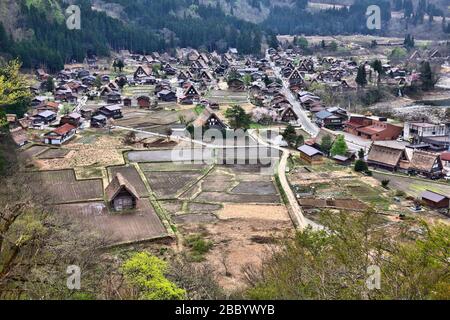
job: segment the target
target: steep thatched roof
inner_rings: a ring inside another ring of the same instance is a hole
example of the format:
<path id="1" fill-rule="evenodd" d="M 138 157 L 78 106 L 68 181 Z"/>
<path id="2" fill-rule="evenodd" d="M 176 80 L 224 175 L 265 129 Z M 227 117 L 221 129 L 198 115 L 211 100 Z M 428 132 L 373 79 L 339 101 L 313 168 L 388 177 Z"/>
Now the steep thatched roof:
<path id="1" fill-rule="evenodd" d="M 396 167 L 398 164 L 404 153 L 404 149 L 397 148 L 395 147 L 378 144 L 374 143 L 371 148 L 368 155 L 368 161 L 374 163 L 385 165 L 392 167 Z"/>
<path id="2" fill-rule="evenodd" d="M 120 191 L 124 189 L 130 193 L 135 199 L 139 199 L 139 196 L 136 190 L 121 173 L 117 173 L 105 190 L 106 198 L 107 196 L 107 201 L 110 202 L 114 200 L 114 199 Z"/>
<path id="3" fill-rule="evenodd" d="M 434 165 L 439 159 L 439 154 L 424 151 L 420 150 L 415 150 L 412 156 L 412 158 L 410 162 L 410 168 L 413 169 L 420 171 L 428 172 L 432 171 L 432 169 Z"/>
<path id="4" fill-rule="evenodd" d="M 225 128 L 226 126 L 212 110 L 210 107 L 206 107 L 196 120 L 193 122 L 193 126 L 196 127 L 203 127 L 207 125 L 210 121 L 208 120 L 213 119 L 214 119 L 213 123 L 217 123 L 218 126 Z"/>

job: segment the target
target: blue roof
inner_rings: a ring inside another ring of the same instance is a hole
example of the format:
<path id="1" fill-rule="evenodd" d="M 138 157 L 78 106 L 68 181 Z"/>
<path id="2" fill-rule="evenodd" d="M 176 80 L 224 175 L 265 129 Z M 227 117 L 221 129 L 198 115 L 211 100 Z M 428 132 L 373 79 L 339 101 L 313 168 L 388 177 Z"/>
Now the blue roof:
<path id="1" fill-rule="evenodd" d="M 325 119 L 331 116 L 333 116 L 333 114 L 325 110 L 321 110 L 323 111 L 318 112 L 315 116 L 320 119 Z"/>

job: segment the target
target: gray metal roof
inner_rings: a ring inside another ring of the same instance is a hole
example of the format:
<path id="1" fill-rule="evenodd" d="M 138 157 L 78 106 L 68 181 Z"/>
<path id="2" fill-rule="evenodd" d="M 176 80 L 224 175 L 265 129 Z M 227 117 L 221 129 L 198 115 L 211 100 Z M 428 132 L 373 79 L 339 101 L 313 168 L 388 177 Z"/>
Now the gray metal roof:
<path id="1" fill-rule="evenodd" d="M 439 202 L 449 197 L 427 190 L 421 194 L 421 198 L 433 201 L 434 202 Z"/>
<path id="2" fill-rule="evenodd" d="M 299 151 L 304 153 L 308 155 L 309 156 L 313 156 L 317 154 L 321 154 L 323 153 L 314 148 L 307 145 L 304 145 L 298 148 Z"/>
<path id="3" fill-rule="evenodd" d="M 46 118 L 51 116 L 56 115 L 56 113 L 48 110 L 44 111 L 38 114 L 38 116 L 40 116 Z"/>
<path id="4" fill-rule="evenodd" d="M 318 112 L 315 116 L 317 117 L 315 118 L 324 119 L 328 118 L 332 116 L 333 116 L 333 114 L 325 110 Z"/>

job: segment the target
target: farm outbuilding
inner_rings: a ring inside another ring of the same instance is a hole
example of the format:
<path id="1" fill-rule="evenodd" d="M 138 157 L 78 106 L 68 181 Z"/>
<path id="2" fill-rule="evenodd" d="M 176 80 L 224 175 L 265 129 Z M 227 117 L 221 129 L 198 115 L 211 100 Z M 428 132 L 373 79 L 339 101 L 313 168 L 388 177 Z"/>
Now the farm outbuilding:
<path id="1" fill-rule="evenodd" d="M 136 208 L 139 196 L 136 190 L 121 173 L 117 173 L 111 182 L 108 186 L 105 191 L 107 198 L 108 203 L 113 210 L 118 211 L 122 211 Z"/>
<path id="2" fill-rule="evenodd" d="M 450 198 L 447 196 L 428 190 L 426 190 L 421 194 L 421 198 L 424 203 L 429 207 L 439 209 L 446 208 L 448 209 L 450 205 Z"/>
<path id="3" fill-rule="evenodd" d="M 300 159 L 308 163 L 309 164 L 318 164 L 323 162 L 323 153 L 320 151 L 314 148 L 307 145 L 302 146 L 297 149 L 300 151 Z"/>

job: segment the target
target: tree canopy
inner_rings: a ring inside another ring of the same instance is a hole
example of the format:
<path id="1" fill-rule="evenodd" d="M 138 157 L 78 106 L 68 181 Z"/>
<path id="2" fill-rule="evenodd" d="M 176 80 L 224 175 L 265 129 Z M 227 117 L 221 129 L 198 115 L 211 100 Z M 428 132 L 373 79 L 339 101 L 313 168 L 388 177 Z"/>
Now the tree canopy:
<path id="1" fill-rule="evenodd" d="M 450 228 L 442 223 L 432 227 L 422 224 L 423 235 L 412 241 L 396 241 L 386 234 L 385 228 L 378 228 L 379 216 L 370 210 L 365 213 L 357 216 L 344 212 L 339 213 L 323 212 L 319 222 L 328 230 L 333 230 L 333 232 L 307 230 L 298 232 L 294 239 L 284 240 L 282 248 L 264 261 L 260 270 L 249 269 L 247 273 L 250 287 L 245 294 L 249 299 L 291 299 L 295 300 L 316 299 L 336 300 L 347 299 L 449 299 L 448 264 L 449 255 L 447 251 L 450 244 Z M 377 267 L 381 271 L 379 289 L 370 288 L 367 284 L 373 267 Z"/>
<path id="2" fill-rule="evenodd" d="M 333 144 L 333 145 L 330 151 L 331 155 L 331 156 L 342 155 L 342 156 L 346 155 L 347 151 L 348 151 L 348 147 L 346 143 L 345 138 L 343 135 L 338 135 L 338 136 Z"/>
<path id="3" fill-rule="evenodd" d="M 251 116 L 245 112 L 245 111 L 241 106 L 237 105 L 233 105 L 225 111 L 225 116 L 227 119 L 230 125 L 233 129 L 248 129 L 250 126 L 251 120 Z"/>
<path id="4" fill-rule="evenodd" d="M 129 284 L 137 290 L 139 299 L 146 300 L 180 300 L 186 297 L 186 291 L 180 288 L 165 277 L 168 267 L 167 263 L 160 259 L 146 252 L 140 252 L 135 254 L 123 264 L 122 269 L 124 275 Z"/>

